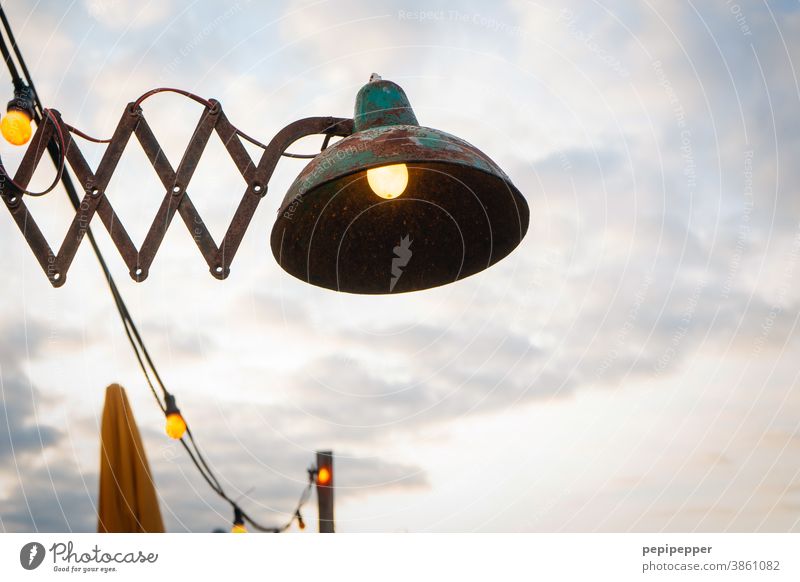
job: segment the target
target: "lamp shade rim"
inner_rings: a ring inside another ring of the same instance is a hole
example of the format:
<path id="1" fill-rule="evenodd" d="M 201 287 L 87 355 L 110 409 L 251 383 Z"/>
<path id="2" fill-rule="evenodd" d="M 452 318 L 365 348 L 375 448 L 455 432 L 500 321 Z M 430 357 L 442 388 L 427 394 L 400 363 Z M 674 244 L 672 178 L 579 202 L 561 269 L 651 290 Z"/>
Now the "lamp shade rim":
<path id="1" fill-rule="evenodd" d="M 409 180 L 419 189 L 391 200 L 382 199 L 372 191 L 364 169 L 321 184 L 278 216 L 271 233 L 270 243 L 275 260 L 286 272 L 307 283 L 340 292 L 363 294 L 394 294 L 433 288 L 463 279 L 486 269 L 504 258 L 521 243 L 528 230 L 530 209 L 519 189 L 507 180 L 467 165 L 437 162 L 408 163 Z"/>
<path id="2" fill-rule="evenodd" d="M 364 130 L 342 139 L 319 154 L 304 168 L 289 188 L 279 208 L 279 215 L 297 200 L 322 184 L 368 169 L 392 164 L 438 162 L 470 167 L 499 178 L 518 191 L 511 180 L 494 161 L 478 149 L 462 139 L 437 129 L 414 125 L 391 125 Z"/>

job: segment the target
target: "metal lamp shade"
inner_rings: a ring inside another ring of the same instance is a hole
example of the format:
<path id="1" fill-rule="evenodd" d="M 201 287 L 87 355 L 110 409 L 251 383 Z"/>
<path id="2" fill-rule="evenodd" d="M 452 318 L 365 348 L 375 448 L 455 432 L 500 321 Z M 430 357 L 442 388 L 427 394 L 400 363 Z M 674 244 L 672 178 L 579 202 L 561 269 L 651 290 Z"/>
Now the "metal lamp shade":
<path id="1" fill-rule="evenodd" d="M 271 235 L 273 255 L 284 270 L 307 283 L 339 291 L 366 294 L 398 293 L 432 288 L 462 279 L 485 269 L 508 255 L 522 240 L 528 228 L 529 212 L 525 199 L 498 166 L 477 148 L 445 132 L 418 126 L 404 93 L 395 83 L 378 80 L 363 87 L 356 101 L 355 133 L 322 152 L 300 173 L 285 197 Z M 406 163 L 409 181 L 403 194 L 393 199 L 380 198 L 368 184 L 367 169 Z"/>

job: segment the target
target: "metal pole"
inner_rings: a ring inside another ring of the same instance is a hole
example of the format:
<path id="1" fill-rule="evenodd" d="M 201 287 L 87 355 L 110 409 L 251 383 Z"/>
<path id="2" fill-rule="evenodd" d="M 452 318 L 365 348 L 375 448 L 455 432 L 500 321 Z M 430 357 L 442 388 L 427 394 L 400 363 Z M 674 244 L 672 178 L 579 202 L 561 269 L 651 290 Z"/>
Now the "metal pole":
<path id="1" fill-rule="evenodd" d="M 332 451 L 317 451 L 317 490 L 319 522 L 319 533 L 335 533 L 334 524 L 334 486 L 333 455 Z M 325 475 L 323 469 L 327 471 L 327 477 L 321 480 L 320 475 Z"/>

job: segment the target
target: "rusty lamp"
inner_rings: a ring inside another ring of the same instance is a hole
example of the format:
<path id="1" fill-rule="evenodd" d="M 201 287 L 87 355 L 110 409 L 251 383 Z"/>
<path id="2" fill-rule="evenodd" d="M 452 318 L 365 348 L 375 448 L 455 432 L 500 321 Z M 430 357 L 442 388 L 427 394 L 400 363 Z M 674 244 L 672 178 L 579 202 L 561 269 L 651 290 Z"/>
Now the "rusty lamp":
<path id="1" fill-rule="evenodd" d="M 526 201 L 504 172 L 487 156 L 470 144 L 442 131 L 420 126 L 405 94 L 397 84 L 374 75 L 368 84 L 361 88 L 356 99 L 353 134 L 340 140 L 313 159 L 292 184 L 283 202 L 271 236 L 272 253 L 283 269 L 301 280 L 322 287 L 352 293 L 379 294 L 415 291 L 443 285 L 479 272 L 507 256 L 522 240 L 528 228 L 529 210 Z"/>
<path id="2" fill-rule="evenodd" d="M 178 89 L 155 89 L 127 106 L 111 139 L 98 141 L 108 144 L 96 171 L 88 164 L 72 135 L 93 139 L 62 121 L 59 112 L 47 109 L 13 180 L 0 164 L 0 195 L 53 286 L 65 285 L 67 272 L 95 214 L 99 216 L 136 282 L 145 279 L 175 214 L 182 219 L 215 278 L 224 279 L 281 156 L 297 156 L 286 151 L 296 140 L 309 135 L 325 135 L 324 150 L 314 157 L 285 194 L 271 237 L 272 252 L 283 269 L 297 278 L 317 286 L 350 293 L 383 294 L 421 290 L 447 284 L 484 270 L 509 254 L 525 236 L 529 221 L 528 203 L 500 168 L 477 148 L 449 134 L 419 125 L 402 88 L 375 75 L 357 94 L 354 118 L 312 117 L 289 123 L 266 146 L 252 139 L 231 124 L 218 101 L 203 99 Z M 128 141 L 136 137 L 165 188 L 164 199 L 141 246 L 136 248 L 105 192 Z M 246 183 L 245 192 L 222 242 L 217 246 L 188 194 L 192 177 L 212 133 L 216 131 Z M 84 188 L 83 198 L 57 254 L 48 244 L 25 204 L 24 197 L 44 195 L 54 188 L 58 179 L 45 192 L 33 193 L 26 188 L 48 144 L 60 152 L 59 177 L 68 164 Z M 162 90 L 183 93 L 206 106 L 179 165 L 173 169 L 148 124 L 140 106 L 145 99 Z M 239 138 L 253 142 L 265 150 L 257 163 L 251 158 Z M 334 135 L 343 139 L 326 148 Z"/>

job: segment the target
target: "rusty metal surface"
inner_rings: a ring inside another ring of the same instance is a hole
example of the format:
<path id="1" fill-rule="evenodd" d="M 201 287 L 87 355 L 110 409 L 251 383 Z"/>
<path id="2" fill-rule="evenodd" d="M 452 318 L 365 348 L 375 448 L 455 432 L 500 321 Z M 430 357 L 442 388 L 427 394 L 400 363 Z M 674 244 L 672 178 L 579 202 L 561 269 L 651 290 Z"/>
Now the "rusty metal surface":
<path id="1" fill-rule="evenodd" d="M 141 109 L 128 104 L 94 173 L 58 113 L 54 112 L 55 121 L 48 118 L 37 129 L 12 182 L 5 178 L 6 173 L 0 162 L 0 195 L 52 285 L 58 287 L 66 282 L 68 270 L 94 216 L 98 215 L 123 259 L 132 278 L 138 282 L 146 279 L 156 254 L 176 213 L 190 231 L 213 276 L 222 280 L 230 274 L 230 266 L 259 203 L 267 191 L 268 183 L 281 156 L 294 141 L 309 135 L 348 136 L 353 132 L 353 120 L 330 117 L 314 117 L 302 119 L 287 125 L 268 144 L 258 163 L 254 162 L 244 147 L 238 134 L 225 115 L 220 104 L 212 100 L 212 106 L 204 109 L 177 169 L 173 169 L 148 124 Z M 55 139 L 56 122 L 64 137 L 66 161 L 83 187 L 85 194 L 57 253 L 48 244 L 24 202 L 24 192 L 50 141 Z M 106 195 L 106 188 L 128 142 L 133 135 L 139 142 L 165 189 L 165 195 L 141 247 L 137 250 Z M 220 245 L 216 244 L 191 200 L 188 192 L 194 171 L 213 132 L 217 133 L 247 185 L 231 223 Z"/>
<path id="2" fill-rule="evenodd" d="M 273 255 L 284 270 L 303 281 L 332 290 L 363 294 L 383 294 L 416 291 L 444 285 L 480 272 L 507 256 L 523 240 L 529 225 L 529 208 L 524 198 L 501 168 L 478 148 L 448 133 L 419 125 L 405 93 L 396 83 L 374 78 L 358 92 L 354 114 L 354 132 L 314 158 L 289 188 L 270 237 Z M 369 186 L 369 169 L 403 163 L 408 174 L 405 190 L 392 200 L 381 198 Z"/>
<path id="3" fill-rule="evenodd" d="M 403 89 L 395 83 L 387 80 L 375 79 L 363 86 L 357 94 L 354 112 L 354 124 L 355 132 L 360 132 L 368 129 L 390 125 L 418 125 L 418 122 L 408 99 Z"/>
<path id="4" fill-rule="evenodd" d="M 308 192 L 322 184 L 368 168 L 399 163 L 428 162 L 439 162 L 455 164 L 479 169 L 510 183 L 510 179 L 494 161 L 476 147 L 461 139 L 440 130 L 415 125 L 388 125 L 358 132 L 339 141 L 316 157 L 303 169 L 289 189 L 281 205 L 280 214 L 284 213 Z"/>
<path id="5" fill-rule="evenodd" d="M 367 171 L 363 170 L 324 182 L 294 200 L 278 217 L 271 234 L 271 247 L 276 260 L 284 270 L 302 281 L 336 291 L 363 294 L 394 294 L 433 288 L 460 280 L 484 270 L 506 257 L 523 239 L 529 227 L 529 208 L 523 196 L 511 182 L 477 168 L 455 163 L 437 161 L 408 163 L 408 186 L 403 194 L 391 200 L 377 196 L 368 184 Z"/>

